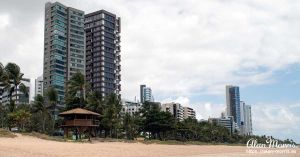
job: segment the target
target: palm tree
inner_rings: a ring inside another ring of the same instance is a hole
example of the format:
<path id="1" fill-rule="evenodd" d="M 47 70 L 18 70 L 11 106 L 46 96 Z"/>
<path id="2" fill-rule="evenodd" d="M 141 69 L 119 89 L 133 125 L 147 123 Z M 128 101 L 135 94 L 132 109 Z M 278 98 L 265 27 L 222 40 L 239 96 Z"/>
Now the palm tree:
<path id="1" fill-rule="evenodd" d="M 116 136 L 118 139 L 118 129 L 120 126 L 120 112 L 122 108 L 121 102 L 116 94 L 111 94 L 105 98 L 105 109 L 103 113 L 103 118 L 101 122 L 103 123 L 103 124 L 109 131 L 110 136 Z"/>
<path id="2" fill-rule="evenodd" d="M 16 92 L 16 100 L 17 98 L 17 88 L 21 83 L 22 78 L 24 74 L 23 75 L 20 71 L 20 67 L 17 64 L 13 63 L 9 63 L 5 66 L 5 70 L 8 77 L 9 84 L 12 84 L 12 87 L 10 89 L 10 102 L 12 102 L 12 94 L 15 90 Z"/>
<path id="3" fill-rule="evenodd" d="M 29 98 L 29 88 L 27 88 L 22 82 L 19 86 L 19 90 L 23 93 L 26 98 Z"/>
<path id="4" fill-rule="evenodd" d="M 4 68 L 1 62 L 0 63 L 0 82 L 4 81 L 3 80 L 3 77 L 5 72 Z"/>
<path id="5" fill-rule="evenodd" d="M 90 110 L 98 113 L 102 115 L 103 113 L 103 111 L 105 107 L 104 104 L 105 106 L 102 95 L 100 91 L 94 91 L 96 92 L 92 92 L 88 93 L 86 100 L 87 100 L 87 104 L 86 108 Z"/>
<path id="6" fill-rule="evenodd" d="M 4 65 L 3 67 L 2 63 L 0 63 L 0 88 L 1 86 L 0 90 L 9 89 L 10 87 L 8 76 L 6 71 L 5 70 Z"/>
<path id="7" fill-rule="evenodd" d="M 49 117 L 49 111 L 48 113 L 47 106 L 45 104 L 44 97 L 42 95 L 38 94 L 34 99 L 33 108 L 33 112 L 39 112 L 41 113 L 43 118 L 42 121 L 42 129 L 45 134 L 46 119 L 48 115 Z"/>
<path id="8" fill-rule="evenodd" d="M 79 91 L 79 95 L 80 102 L 79 102 L 80 107 L 84 107 L 82 106 L 84 103 L 84 92 L 86 85 L 85 78 L 83 74 L 79 72 L 78 72 L 76 73 L 75 73 L 67 83 L 67 87 L 68 95 L 72 97 L 76 97 L 76 96 Z"/>
<path id="9" fill-rule="evenodd" d="M 58 94 L 55 88 L 53 87 L 49 87 L 46 93 L 47 98 L 50 104 L 49 103 L 48 109 L 49 107 L 51 111 L 52 109 L 51 113 L 52 111 L 53 123 L 54 121 L 52 129 L 54 130 L 54 127 L 56 118 L 55 114 L 57 106 L 58 96 Z"/>
<path id="10" fill-rule="evenodd" d="M 47 98 L 49 102 L 49 104 L 48 108 L 52 108 L 53 110 L 52 116 L 53 115 L 54 115 L 58 99 L 58 94 L 55 88 L 53 87 L 49 87 L 46 93 Z"/>

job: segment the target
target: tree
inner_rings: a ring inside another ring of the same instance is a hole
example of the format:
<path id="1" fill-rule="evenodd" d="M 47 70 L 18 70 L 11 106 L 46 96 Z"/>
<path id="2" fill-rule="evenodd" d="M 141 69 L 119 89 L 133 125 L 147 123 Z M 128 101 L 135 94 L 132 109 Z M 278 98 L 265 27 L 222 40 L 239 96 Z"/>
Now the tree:
<path id="1" fill-rule="evenodd" d="M 6 107 L 2 104 L 0 102 L 0 120 L 1 126 L 0 127 L 3 128 L 7 126 L 7 111 Z"/>
<path id="2" fill-rule="evenodd" d="M 48 108 L 50 108 L 54 111 L 52 111 L 52 115 L 55 115 L 55 111 L 57 106 L 58 98 L 58 94 L 55 88 L 53 87 L 49 87 L 46 93 L 46 96 L 49 102 L 49 104 Z"/>
<path id="3" fill-rule="evenodd" d="M 133 139 L 137 136 L 138 132 L 138 125 L 136 123 L 135 119 L 136 117 L 134 115 L 132 116 L 128 113 L 127 112 L 124 116 L 123 121 L 123 128 L 125 132 L 126 138 L 129 140 L 135 140 Z"/>
<path id="4" fill-rule="evenodd" d="M 120 113 L 122 106 L 120 101 L 116 94 L 111 94 L 105 98 L 105 108 L 103 113 L 103 117 L 101 121 L 102 124 L 105 129 L 105 137 L 109 132 L 109 136 L 112 137 L 117 137 L 118 139 L 118 130 L 120 127 L 121 117 Z"/>
<path id="5" fill-rule="evenodd" d="M 52 110 L 51 111 L 51 114 L 53 118 L 52 117 L 53 123 L 52 130 L 54 130 L 56 117 L 57 104 L 58 100 L 58 94 L 55 88 L 53 87 L 49 87 L 46 93 L 47 98 L 50 104 L 49 103 L 48 109 Z"/>
<path id="6" fill-rule="evenodd" d="M 9 116 L 11 120 L 14 125 L 19 127 L 19 129 L 20 127 L 23 132 L 24 130 L 25 125 L 28 121 L 29 122 L 31 114 L 27 111 L 23 109 L 19 109 L 21 110 L 18 110 L 14 112 L 8 114 L 8 116 Z"/>
<path id="7" fill-rule="evenodd" d="M 151 133 L 150 138 L 150 139 L 152 138 L 156 139 L 157 137 L 161 140 L 165 139 L 166 135 L 166 132 L 169 131 L 173 130 L 175 127 L 175 120 L 171 113 L 167 112 L 159 111 L 155 110 L 151 110 L 145 115 L 144 126 L 144 130 Z"/>
<path id="8" fill-rule="evenodd" d="M 47 119 L 50 115 L 48 111 L 47 106 L 45 104 L 43 96 L 42 97 L 39 93 L 34 99 L 33 105 L 32 108 L 33 113 L 40 113 L 38 114 L 42 115 L 42 132 L 46 133 L 46 121 Z"/>
<path id="9" fill-rule="evenodd" d="M 22 83 L 19 85 L 19 90 L 23 93 L 26 98 L 29 98 L 29 88 L 27 87 Z"/>
<path id="10" fill-rule="evenodd" d="M 94 112 L 96 112 L 100 114 L 101 116 L 103 113 L 103 111 L 105 107 L 104 101 L 102 96 L 101 92 L 97 91 L 93 92 L 91 92 L 87 94 L 87 99 L 86 97 L 87 103 L 87 104 L 86 108 Z"/>
<path id="11" fill-rule="evenodd" d="M 74 74 L 67 83 L 67 92 L 66 103 L 69 105 L 68 109 L 70 109 L 75 108 L 71 106 L 73 105 L 77 105 L 75 104 L 78 103 L 78 106 L 81 108 L 85 107 L 84 106 L 84 98 L 85 100 L 84 92 L 86 85 L 85 77 L 82 73 L 78 72 Z"/>
<path id="12" fill-rule="evenodd" d="M 10 89 L 10 100 L 12 103 L 12 94 L 15 90 L 16 92 L 16 100 L 17 98 L 17 88 L 21 83 L 21 82 L 23 75 L 20 70 L 20 68 L 17 64 L 13 63 L 9 63 L 5 66 L 5 70 L 8 77 L 7 80 L 8 78 L 9 85 L 13 85 L 12 86 Z"/>
<path id="13" fill-rule="evenodd" d="M 6 73 L 5 72 L 4 65 L 3 67 L 2 63 L 0 63 L 0 81 L 1 85 L 3 85 L 3 81 L 7 80 L 5 78 Z"/>
<path id="14" fill-rule="evenodd" d="M 140 126 L 141 132 L 148 132 L 150 133 L 149 137 L 150 139 L 152 138 L 156 139 L 157 137 L 161 140 L 165 139 L 166 137 L 166 132 L 171 131 L 175 129 L 175 120 L 173 116 L 168 112 L 164 112 L 160 110 L 160 106 L 158 103 L 150 102 L 145 102 L 142 106 L 139 113 L 138 114 L 140 117 L 141 121 Z"/>
<path id="15" fill-rule="evenodd" d="M 5 69 L 5 68 L 1 62 L 0 65 L 0 87 L 5 88 L 9 88 L 10 87 L 8 75 Z"/>

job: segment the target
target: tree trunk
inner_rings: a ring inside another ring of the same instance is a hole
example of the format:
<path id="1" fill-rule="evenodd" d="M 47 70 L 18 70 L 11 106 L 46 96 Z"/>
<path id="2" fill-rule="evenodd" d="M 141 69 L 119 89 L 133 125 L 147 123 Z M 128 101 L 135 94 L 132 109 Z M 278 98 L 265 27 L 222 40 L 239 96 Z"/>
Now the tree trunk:
<path id="1" fill-rule="evenodd" d="M 43 133 L 45 133 L 45 122 L 46 120 L 45 115 L 43 115 Z"/>
<path id="2" fill-rule="evenodd" d="M 16 91 L 15 95 L 16 93 L 15 100 L 15 104 L 16 106 L 17 97 L 18 97 L 17 93 L 18 95 L 17 84 L 15 84 L 15 93 Z"/>

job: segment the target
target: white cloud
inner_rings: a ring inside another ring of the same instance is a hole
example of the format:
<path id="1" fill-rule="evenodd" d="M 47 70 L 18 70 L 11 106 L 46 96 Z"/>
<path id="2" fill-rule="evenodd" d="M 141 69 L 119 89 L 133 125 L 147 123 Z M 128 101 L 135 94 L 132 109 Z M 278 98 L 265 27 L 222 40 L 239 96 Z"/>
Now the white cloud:
<path id="1" fill-rule="evenodd" d="M 7 27 L 9 25 L 10 21 L 9 22 L 10 18 L 9 20 L 9 15 L 6 14 L 2 15 L 0 13 L 0 30 L 3 28 Z"/>
<path id="2" fill-rule="evenodd" d="M 257 134 L 261 134 L 272 135 L 278 138 L 284 139 L 288 138 L 293 139 L 298 141 L 296 142 L 300 142 L 300 137 L 298 133 L 300 132 L 300 103 L 296 104 L 282 104 L 262 103 L 260 103 L 252 106 L 253 131 Z"/>
<path id="3" fill-rule="evenodd" d="M 161 103 L 168 103 L 172 102 L 179 103 L 183 106 L 189 106 L 190 105 L 190 101 L 188 97 L 180 96 L 181 97 L 177 97 L 177 98 L 173 100 L 172 98 L 168 98 L 161 101 Z"/>

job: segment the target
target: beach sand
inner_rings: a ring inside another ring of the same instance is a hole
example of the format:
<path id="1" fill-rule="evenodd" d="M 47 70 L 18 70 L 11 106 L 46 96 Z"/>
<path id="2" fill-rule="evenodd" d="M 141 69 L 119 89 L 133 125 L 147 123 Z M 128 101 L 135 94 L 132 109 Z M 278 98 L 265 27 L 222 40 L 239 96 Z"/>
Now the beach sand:
<path id="1" fill-rule="evenodd" d="M 85 143 L 63 142 L 59 142 L 40 139 L 35 137 L 19 135 L 18 133 L 18 137 L 14 138 L 0 138 L 0 157 L 196 157 L 200 156 L 209 157 L 248 157 L 252 156 L 259 157 L 279 157 L 281 156 L 300 157 L 300 148 L 295 149 L 297 154 L 292 153 L 288 154 L 280 154 L 276 153 L 270 154 L 261 154 L 263 153 L 253 154 L 246 152 L 247 148 L 242 146 L 234 146 L 212 145 L 171 145 L 151 144 L 135 143 L 113 142 L 101 142 Z"/>

